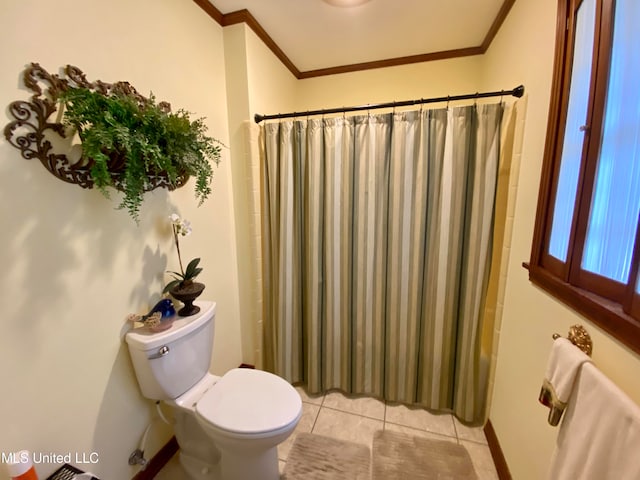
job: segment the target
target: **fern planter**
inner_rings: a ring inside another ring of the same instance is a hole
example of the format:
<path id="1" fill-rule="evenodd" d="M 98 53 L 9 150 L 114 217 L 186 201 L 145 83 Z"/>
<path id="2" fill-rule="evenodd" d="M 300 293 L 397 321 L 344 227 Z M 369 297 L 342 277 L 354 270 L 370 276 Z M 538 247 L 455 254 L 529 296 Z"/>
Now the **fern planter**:
<path id="1" fill-rule="evenodd" d="M 36 63 L 32 63 L 24 72 L 24 85 L 34 93 L 29 101 L 14 101 L 9 106 L 9 112 L 13 119 L 3 130 L 8 143 L 20 150 L 23 158 L 27 160 L 38 159 L 49 172 L 61 180 L 87 188 L 97 188 L 108 198 L 110 188 L 122 191 L 123 197 L 119 207 L 126 210 L 137 223 L 144 193 L 161 187 L 171 190 L 185 185 L 191 176 L 195 178 L 195 193 L 200 205 L 209 196 L 214 165 L 219 163 L 222 143 L 207 135 L 203 117 L 192 121 L 189 111 L 179 110 L 174 113 L 167 102 L 156 103 L 154 96 L 143 97 L 127 82 L 106 83 L 101 81 L 88 82 L 80 69 L 68 64 L 64 70 L 67 78 L 49 73 Z M 52 135 L 65 140 L 72 134 L 72 130 L 78 133 L 82 146 L 82 159 L 76 162 L 70 161 L 64 153 L 56 153 L 48 137 Z M 64 111 L 63 123 L 53 116 L 61 107 Z"/>
<path id="2" fill-rule="evenodd" d="M 118 208 L 126 208 L 132 218 L 137 221 L 144 193 L 155 188 L 159 184 L 166 183 L 174 188 L 185 183 L 190 176 L 196 177 L 195 194 L 201 205 L 211 192 L 210 184 L 213 174 L 211 162 L 218 164 L 220 157 L 220 143 L 207 135 L 203 119 L 191 120 L 188 112 L 181 110 L 172 114 L 164 104 L 156 104 L 153 96 L 147 99 L 116 91 L 107 95 L 85 88 L 74 88 L 62 92 L 61 99 L 65 106 L 64 123 L 76 129 L 82 142 L 83 158 L 87 163 L 95 186 L 108 198 L 107 187 L 113 187 L 125 193 Z"/>

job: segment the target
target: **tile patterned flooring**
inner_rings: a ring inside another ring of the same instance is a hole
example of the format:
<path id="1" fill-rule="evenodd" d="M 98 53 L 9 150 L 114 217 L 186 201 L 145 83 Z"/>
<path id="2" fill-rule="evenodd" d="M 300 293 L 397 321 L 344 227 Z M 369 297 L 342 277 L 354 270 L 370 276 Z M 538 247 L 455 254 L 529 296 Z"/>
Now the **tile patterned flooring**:
<path id="1" fill-rule="evenodd" d="M 498 478 L 482 427 L 471 428 L 463 424 L 450 414 L 434 414 L 423 409 L 388 403 L 377 399 L 366 397 L 348 397 L 337 391 L 318 396 L 309 396 L 301 387 L 296 387 L 303 400 L 303 415 L 292 436 L 278 447 L 281 473 L 282 472 L 297 433 L 307 432 L 365 444 L 371 448 L 374 432 L 383 429 L 434 439 L 445 440 L 462 444 L 468 451 L 480 480 L 497 480 Z M 188 480 L 175 456 L 156 477 L 157 480 Z"/>

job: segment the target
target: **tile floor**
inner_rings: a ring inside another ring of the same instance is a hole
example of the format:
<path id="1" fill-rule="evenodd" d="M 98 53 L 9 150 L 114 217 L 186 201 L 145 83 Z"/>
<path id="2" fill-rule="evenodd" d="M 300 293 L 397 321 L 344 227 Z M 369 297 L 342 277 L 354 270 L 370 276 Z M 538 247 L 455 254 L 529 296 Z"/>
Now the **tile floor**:
<path id="1" fill-rule="evenodd" d="M 455 442 L 463 445 L 469 453 L 480 480 L 493 480 L 498 478 L 482 427 L 471 428 L 464 425 L 450 414 L 434 414 L 422 409 L 386 403 L 377 399 L 365 397 L 347 397 L 337 391 L 318 396 L 309 396 L 301 387 L 296 387 L 303 399 L 303 415 L 296 429 L 290 438 L 278 447 L 281 473 L 286 465 L 287 457 L 295 439 L 296 434 L 300 432 L 309 432 L 355 442 L 367 444 L 371 449 L 374 431 L 383 429 L 403 432 L 412 435 Z M 157 480 L 188 480 L 175 456 L 156 477 Z"/>

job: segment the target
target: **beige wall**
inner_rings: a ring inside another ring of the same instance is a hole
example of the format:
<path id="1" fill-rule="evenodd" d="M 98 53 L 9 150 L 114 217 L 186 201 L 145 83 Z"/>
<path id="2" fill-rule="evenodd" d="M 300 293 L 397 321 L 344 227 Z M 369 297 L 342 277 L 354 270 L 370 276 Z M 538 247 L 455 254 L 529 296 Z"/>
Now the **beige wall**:
<path id="1" fill-rule="evenodd" d="M 465 94 L 477 91 L 480 84 L 479 72 L 482 56 L 473 56 L 460 58 L 415 64 L 307 79 L 301 81 L 297 94 L 295 110 L 300 111 L 346 106 L 353 106 L 425 98 L 437 96 Z"/>
<path id="2" fill-rule="evenodd" d="M 256 128 L 253 119 L 255 113 L 292 110 L 297 84 L 297 80 L 253 32 L 243 23 L 224 28 L 225 60 L 229 106 L 228 117 L 230 137 L 235 223 L 238 253 L 237 259 L 239 284 L 238 288 L 242 334 L 242 357 L 244 362 L 261 367 L 261 319 L 262 315 L 260 266 L 261 256 L 259 241 L 260 218 L 259 211 L 259 170 L 256 151 Z M 248 138 L 253 131 L 253 142 Z"/>
<path id="3" fill-rule="evenodd" d="M 247 66 L 249 105 L 251 116 L 249 120 L 253 121 L 253 114 L 266 114 L 289 111 L 295 108 L 295 100 L 300 83 L 286 67 L 273 54 L 256 35 L 251 29 L 245 27 L 245 35 L 247 50 Z"/>
<path id="4" fill-rule="evenodd" d="M 528 103 L 513 232 L 495 380 L 490 416 L 514 479 L 523 480 L 545 478 L 558 429 L 546 424 L 547 410 L 537 400 L 554 331 L 566 335 L 571 324 L 582 323 L 591 334 L 594 344 L 593 358 L 597 366 L 640 404 L 640 358 L 586 319 L 576 314 L 530 283 L 521 262 L 529 260 L 547 122 L 555 40 L 556 0 L 518 0 L 484 58 L 482 68 L 482 88 L 491 89 L 523 83 L 526 88 Z"/>
<path id="5" fill-rule="evenodd" d="M 251 233 L 248 213 L 247 192 L 247 163 L 244 157 L 245 143 L 241 128 L 242 122 L 249 117 L 249 104 L 247 70 L 247 50 L 243 23 L 224 28 L 225 70 L 227 88 L 230 162 L 234 210 L 234 224 L 236 236 L 239 307 L 240 326 L 242 333 L 241 337 L 242 359 L 244 363 L 256 365 L 254 356 L 257 340 L 253 326 L 255 322 L 251 300 L 251 278 L 255 276 L 252 268 L 254 264 L 251 253 Z"/>
<path id="6" fill-rule="evenodd" d="M 241 363 L 241 349 L 229 150 L 224 150 L 222 163 L 215 173 L 212 197 L 198 209 L 191 185 L 171 193 L 161 189 L 147 195 L 138 227 L 124 211 L 115 210 L 117 193 L 111 202 L 93 190 L 85 190 L 52 177 L 36 160 L 27 161 L 1 137 L 0 144 L 0 201 L 3 224 L 0 248 L 2 316 L 0 338 L 0 452 L 24 449 L 48 453 L 99 453 L 99 464 L 86 467 L 104 479 L 129 479 L 136 471 L 127 465 L 128 456 L 137 445 L 155 409 L 139 393 L 126 348 L 120 338 L 127 313 L 142 313 L 159 298 L 167 269 L 177 269 L 177 260 L 166 216 L 175 211 L 192 221 L 194 232 L 181 243 L 185 257 L 201 256 L 204 271 L 200 278 L 207 286 L 203 298 L 219 301 L 212 371 L 219 374 Z M 192 2 L 181 0 L 115 0 L 110 2 L 62 0 L 54 2 L 27 0 L 3 3 L 0 19 L 0 103 L 3 107 L 2 126 L 10 120 L 5 107 L 13 100 L 26 100 L 30 94 L 19 82 L 25 65 L 34 60 L 54 74 L 65 64 L 77 65 L 92 80 L 128 80 L 143 94 L 153 93 L 173 105 L 206 117 L 211 134 L 228 144 L 227 106 L 222 29 Z M 146 454 L 150 458 L 171 433 L 155 424 Z M 41 479 L 52 473 L 56 465 L 38 465 Z M 0 465 L 0 479 L 6 478 L 5 469 Z"/>

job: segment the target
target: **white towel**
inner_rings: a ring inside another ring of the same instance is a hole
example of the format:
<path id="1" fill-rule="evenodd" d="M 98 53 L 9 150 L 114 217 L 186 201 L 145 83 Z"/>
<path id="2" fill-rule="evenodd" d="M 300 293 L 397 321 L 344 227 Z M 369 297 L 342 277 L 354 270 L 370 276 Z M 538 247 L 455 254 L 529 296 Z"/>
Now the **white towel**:
<path id="1" fill-rule="evenodd" d="M 581 368 L 560 429 L 548 479 L 557 480 L 640 480 L 640 408 L 609 379 L 592 364 L 586 363 Z"/>
<path id="2" fill-rule="evenodd" d="M 549 424 L 555 426 L 558 424 L 564 410 L 572 392 L 577 374 L 583 363 L 592 361 L 587 355 L 565 338 L 560 337 L 554 341 L 549 358 L 545 376 L 539 398 L 540 403 L 550 408 L 548 419 Z"/>

